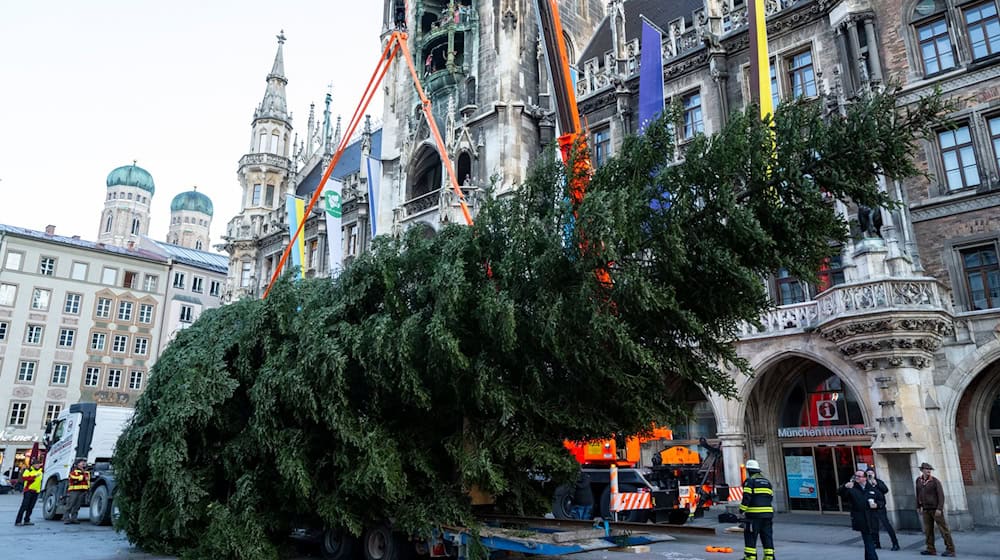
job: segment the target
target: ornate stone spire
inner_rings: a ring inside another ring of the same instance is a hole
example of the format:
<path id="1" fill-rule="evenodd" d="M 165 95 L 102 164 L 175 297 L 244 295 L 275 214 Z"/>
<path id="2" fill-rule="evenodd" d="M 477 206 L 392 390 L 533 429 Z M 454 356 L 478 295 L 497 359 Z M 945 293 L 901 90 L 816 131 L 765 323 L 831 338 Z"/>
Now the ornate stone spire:
<path id="1" fill-rule="evenodd" d="M 282 120 L 287 122 L 290 118 L 287 112 L 287 106 L 285 90 L 288 80 L 284 75 L 283 54 L 283 45 L 286 39 L 282 31 L 277 37 L 278 46 L 271 72 L 267 75 L 267 86 L 264 97 L 255 118 L 270 118 Z"/>
<path id="2" fill-rule="evenodd" d="M 328 91 L 325 98 L 325 106 L 323 116 L 323 135 L 324 155 L 331 155 L 334 150 L 332 132 L 330 107 L 332 100 L 332 92 Z"/>

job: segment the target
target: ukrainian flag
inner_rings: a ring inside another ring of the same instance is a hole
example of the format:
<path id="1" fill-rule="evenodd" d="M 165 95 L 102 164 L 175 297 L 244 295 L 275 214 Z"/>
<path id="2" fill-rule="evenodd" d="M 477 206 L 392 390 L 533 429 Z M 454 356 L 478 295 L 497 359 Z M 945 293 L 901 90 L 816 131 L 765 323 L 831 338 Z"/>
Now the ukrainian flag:
<path id="1" fill-rule="evenodd" d="M 305 202 L 301 199 L 290 195 L 286 197 L 286 207 L 288 219 L 290 238 L 295 235 L 295 233 L 303 222 L 304 218 Z M 297 279 L 301 279 L 305 278 L 305 239 L 304 230 L 298 235 L 290 253 L 292 264 L 292 269 Z"/>

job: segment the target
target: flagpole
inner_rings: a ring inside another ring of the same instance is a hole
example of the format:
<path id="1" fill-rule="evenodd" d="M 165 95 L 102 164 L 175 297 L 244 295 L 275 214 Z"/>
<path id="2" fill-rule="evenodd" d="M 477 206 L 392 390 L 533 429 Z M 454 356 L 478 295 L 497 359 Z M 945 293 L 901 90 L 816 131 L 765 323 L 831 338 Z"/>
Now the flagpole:
<path id="1" fill-rule="evenodd" d="M 773 108 L 770 72 L 770 59 L 768 51 L 765 5 L 765 0 L 752 0 L 748 5 L 749 47 L 750 53 L 750 87 L 751 99 L 758 104 L 760 111 L 760 118 L 765 119 L 773 113 Z"/>

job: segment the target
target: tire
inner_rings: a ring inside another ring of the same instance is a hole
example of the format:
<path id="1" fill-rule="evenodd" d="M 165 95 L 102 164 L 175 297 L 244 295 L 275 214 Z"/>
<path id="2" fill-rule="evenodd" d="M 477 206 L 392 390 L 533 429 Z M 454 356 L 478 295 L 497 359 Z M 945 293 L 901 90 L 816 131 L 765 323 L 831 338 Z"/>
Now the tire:
<path id="1" fill-rule="evenodd" d="M 43 494 L 42 511 L 44 520 L 58 520 L 62 519 L 62 514 L 58 513 L 58 499 L 59 501 L 58 491 L 59 483 L 55 481 L 50 481 L 46 486 Z"/>
<path id="2" fill-rule="evenodd" d="M 111 524 L 112 507 L 110 494 L 106 485 L 102 485 L 93 490 L 90 500 L 89 511 L 89 515 L 90 519 L 93 524 L 102 526 Z"/>
<path id="3" fill-rule="evenodd" d="M 354 560 L 357 556 L 359 542 L 357 538 L 341 529 L 326 529 L 323 533 L 322 539 L 320 543 L 320 555 L 326 560 Z"/>
<path id="4" fill-rule="evenodd" d="M 618 513 L 618 521 L 631 522 L 646 522 L 649 512 L 646 510 L 628 510 Z M 610 508 L 610 497 L 611 495 L 610 486 L 606 486 L 599 500 L 601 516 L 605 519 L 610 521 L 613 517 Z M 623 484 L 619 486 L 620 493 L 631 493 L 637 490 L 635 486 L 627 484 Z"/>
<path id="5" fill-rule="evenodd" d="M 361 541 L 364 560 L 409 560 L 412 555 L 413 547 L 407 540 L 400 535 L 391 531 L 388 526 L 381 524 L 364 530 Z"/>
<path id="6" fill-rule="evenodd" d="M 552 509 L 553 516 L 557 519 L 573 519 L 573 514 L 572 509 L 574 505 L 573 501 L 575 488 L 570 485 L 562 485 L 556 488 L 553 498 Z"/>
<path id="7" fill-rule="evenodd" d="M 689 516 L 689 511 L 685 509 L 676 509 L 678 510 L 673 510 L 668 513 L 667 520 L 669 524 L 677 525 L 681 525 L 685 524 L 688 520 Z"/>

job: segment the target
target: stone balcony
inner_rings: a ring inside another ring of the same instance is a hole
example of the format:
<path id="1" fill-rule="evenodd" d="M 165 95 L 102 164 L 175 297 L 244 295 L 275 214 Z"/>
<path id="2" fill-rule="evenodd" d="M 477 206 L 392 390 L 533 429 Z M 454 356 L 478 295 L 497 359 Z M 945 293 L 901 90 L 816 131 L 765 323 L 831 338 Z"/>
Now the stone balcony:
<path id="1" fill-rule="evenodd" d="M 267 153 L 251 153 L 243 156 L 239 162 L 239 167 L 242 168 L 248 166 L 267 166 L 282 169 L 289 169 L 290 165 L 290 161 L 286 158 L 275 154 Z"/>

